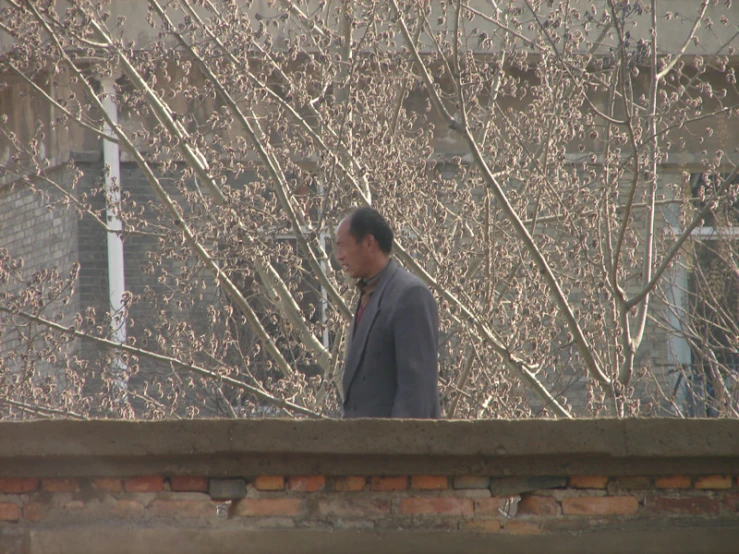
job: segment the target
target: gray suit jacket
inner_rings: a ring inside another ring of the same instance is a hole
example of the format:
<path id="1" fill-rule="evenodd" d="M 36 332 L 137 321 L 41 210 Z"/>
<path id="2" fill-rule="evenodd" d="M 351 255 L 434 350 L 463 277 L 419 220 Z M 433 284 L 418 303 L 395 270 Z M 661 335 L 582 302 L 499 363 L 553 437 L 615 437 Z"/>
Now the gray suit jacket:
<path id="1" fill-rule="evenodd" d="M 371 296 L 356 331 L 354 321 L 351 326 L 343 377 L 344 413 L 347 418 L 374 417 L 440 418 L 437 359 L 438 337 L 438 308 L 435 300 L 426 286 L 420 279 L 401 268 L 395 260 L 391 260 Z"/>

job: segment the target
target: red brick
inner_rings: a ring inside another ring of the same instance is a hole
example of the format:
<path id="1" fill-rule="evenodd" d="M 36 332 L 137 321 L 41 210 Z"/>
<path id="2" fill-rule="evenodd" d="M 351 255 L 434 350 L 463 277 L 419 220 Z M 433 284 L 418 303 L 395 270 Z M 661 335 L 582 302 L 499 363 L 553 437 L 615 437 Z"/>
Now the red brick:
<path id="1" fill-rule="evenodd" d="M 351 495 L 353 496 L 347 497 L 333 498 L 319 501 L 318 506 L 318 511 L 321 516 L 355 517 L 362 518 L 390 514 L 390 500 L 377 499 Z"/>
<path id="2" fill-rule="evenodd" d="M 208 492 L 208 480 L 206 477 L 198 476 L 172 476 L 170 479 L 170 490 L 180 492 Z"/>
<path id="3" fill-rule="evenodd" d="M 74 492 L 79 490 L 79 482 L 75 479 L 42 479 L 41 488 L 46 491 L 58 493 L 69 492 Z"/>
<path id="4" fill-rule="evenodd" d="M 304 500 L 296 498 L 273 498 L 253 499 L 245 498 L 238 501 L 234 501 L 231 514 L 237 516 L 299 516 L 304 510 Z"/>
<path id="5" fill-rule="evenodd" d="M 372 476 L 370 483 L 370 487 L 372 491 L 380 492 L 385 491 L 393 491 L 406 490 L 408 487 L 408 478 L 404 476 L 384 477 Z"/>
<path id="6" fill-rule="evenodd" d="M 719 500 L 708 497 L 684 497 L 680 498 L 660 497 L 647 498 L 646 505 L 647 509 L 651 512 L 679 515 L 687 514 L 700 515 L 708 514 L 715 515 L 719 513 Z"/>
<path id="7" fill-rule="evenodd" d="M 349 476 L 345 477 L 341 477 L 334 480 L 334 490 L 338 492 L 356 492 L 364 490 L 367 482 L 366 477 L 360 476 Z"/>
<path id="8" fill-rule="evenodd" d="M 602 476 L 574 476 L 569 478 L 568 487 L 580 489 L 605 489 L 608 481 L 608 477 Z"/>
<path id="9" fill-rule="evenodd" d="M 695 489 L 726 489 L 731 488 L 733 484 L 733 480 L 731 476 L 713 475 L 703 476 L 696 478 L 694 485 Z"/>
<path id="10" fill-rule="evenodd" d="M 565 515 L 584 515 L 588 516 L 611 515 L 629 515 L 636 514 L 638 510 L 638 498 L 631 496 L 605 496 L 603 497 L 573 497 L 562 499 L 561 503 L 562 507 L 562 513 Z"/>
<path id="11" fill-rule="evenodd" d="M 171 500 L 157 499 L 152 502 L 150 509 L 151 514 L 156 517 L 173 518 L 215 518 L 217 515 L 217 509 L 216 505 L 208 499 L 202 500 Z"/>
<path id="12" fill-rule="evenodd" d="M 503 499 L 499 497 L 490 497 L 488 498 L 476 499 L 474 504 L 475 508 L 475 512 L 477 515 L 500 516 L 500 509 L 503 503 Z"/>
<path id="13" fill-rule="evenodd" d="M 411 488 L 418 490 L 444 490 L 449 488 L 449 478 L 446 476 L 420 475 L 415 475 L 411 477 Z"/>
<path id="14" fill-rule="evenodd" d="M 692 485 L 691 478 L 686 475 L 672 475 L 674 476 L 663 477 L 655 479 L 655 487 L 669 489 L 683 489 L 690 488 Z"/>
<path id="15" fill-rule="evenodd" d="M 111 478 L 97 478 L 92 480 L 93 487 L 99 490 L 103 490 L 109 492 L 120 492 L 122 489 L 122 483 L 121 479 Z"/>
<path id="16" fill-rule="evenodd" d="M 254 485 L 257 490 L 264 491 L 271 491 L 284 490 L 285 486 L 285 478 L 282 476 L 258 476 L 254 481 Z"/>
<path id="17" fill-rule="evenodd" d="M 501 532 L 501 525 L 499 520 L 495 519 L 475 519 L 461 522 L 460 527 L 461 530 L 481 532 Z"/>
<path id="18" fill-rule="evenodd" d="M 505 524 L 504 532 L 511 534 L 539 534 L 543 532 L 541 526 L 537 523 L 530 521 L 509 521 Z"/>
<path id="19" fill-rule="evenodd" d="M 557 503 L 554 497 L 537 496 L 532 495 L 530 496 L 524 496 L 518 504 L 517 513 L 523 515 L 539 515 L 552 516 L 557 514 Z"/>
<path id="20" fill-rule="evenodd" d="M 288 490 L 299 492 L 315 492 L 323 490 L 325 486 L 325 476 L 315 475 L 317 476 L 291 476 L 288 480 Z"/>
<path id="21" fill-rule="evenodd" d="M 163 488 L 164 481 L 162 476 L 153 475 L 151 476 L 143 476 L 125 480 L 124 485 L 125 492 L 160 492 Z"/>
<path id="22" fill-rule="evenodd" d="M 32 478 L 0 478 L 0 493 L 18 494 L 36 491 L 39 487 L 39 483 L 38 479 Z"/>
<path id="23" fill-rule="evenodd" d="M 449 497 L 410 497 L 400 499 L 400 513 L 412 515 L 445 515 L 472 516 L 474 512 L 472 499 Z"/>
<path id="24" fill-rule="evenodd" d="M 488 489 L 490 485 L 490 478 L 481 476 L 471 475 L 466 475 L 462 476 L 453 477 L 453 489 Z"/>
<path id="25" fill-rule="evenodd" d="M 144 505 L 140 502 L 133 500 L 121 499 L 116 502 L 115 506 L 110 508 L 110 513 L 115 516 L 123 518 L 135 518 L 142 517 L 144 513 Z"/>
<path id="26" fill-rule="evenodd" d="M 16 504 L 8 503 L 0 503 L 0 521 L 19 521 L 21 517 L 21 511 L 20 507 Z"/>
<path id="27" fill-rule="evenodd" d="M 23 519 L 30 521 L 38 521 L 47 517 L 51 510 L 50 504 L 42 502 L 31 502 L 23 506 Z"/>

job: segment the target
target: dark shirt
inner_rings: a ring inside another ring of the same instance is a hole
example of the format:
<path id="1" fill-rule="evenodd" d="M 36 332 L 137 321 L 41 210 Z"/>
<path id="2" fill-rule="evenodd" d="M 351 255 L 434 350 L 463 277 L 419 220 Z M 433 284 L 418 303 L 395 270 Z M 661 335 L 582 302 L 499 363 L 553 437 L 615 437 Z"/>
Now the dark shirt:
<path id="1" fill-rule="evenodd" d="M 365 309 L 368 304 L 372 294 L 374 291 L 382 276 L 390 265 L 389 262 L 385 267 L 385 268 L 375 275 L 367 279 L 362 278 L 357 281 L 356 285 L 360 292 L 360 299 L 358 303 L 355 319 L 355 324 L 354 329 L 355 335 Z"/>

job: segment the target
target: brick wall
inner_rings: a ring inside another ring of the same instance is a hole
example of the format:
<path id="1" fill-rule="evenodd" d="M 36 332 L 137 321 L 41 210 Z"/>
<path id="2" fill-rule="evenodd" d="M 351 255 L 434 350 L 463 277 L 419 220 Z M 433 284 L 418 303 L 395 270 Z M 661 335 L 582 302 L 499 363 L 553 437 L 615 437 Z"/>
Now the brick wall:
<path id="1" fill-rule="evenodd" d="M 0 536 L 72 526 L 126 525 L 130 534 L 153 526 L 164 528 L 237 529 L 243 532 L 266 530 L 298 530 L 382 532 L 401 531 L 412 534 L 420 531 L 470 533 L 481 535 L 519 536 L 522 541 L 598 530 L 621 529 L 638 523 L 644 527 L 703 525 L 739 526 L 739 489 L 735 475 L 680 475 L 662 477 L 640 476 L 611 478 L 604 476 L 563 476 L 530 479 L 490 478 L 482 475 L 334 476 L 313 475 L 236 477 L 228 479 L 186 475 L 152 475 L 124 478 L 0 478 Z M 522 487 L 528 492 L 511 496 L 512 487 Z M 560 485 L 544 489 L 534 488 L 546 483 Z M 506 489 L 507 495 L 494 493 Z"/>
<path id="2" fill-rule="evenodd" d="M 97 323 L 107 329 L 106 316 L 109 309 L 107 242 L 105 229 L 88 214 L 80 218 L 73 208 L 60 206 L 61 195 L 48 186 L 42 186 L 43 193 L 35 192 L 21 180 L 11 183 L 0 182 L 0 249 L 6 249 L 10 257 L 24 262 L 17 281 L 0 287 L 0 294 L 20 291 L 35 271 L 56 270 L 65 277 L 76 262 L 80 268 L 72 302 L 54 307 L 53 314 L 63 315 L 56 323 L 71 325 L 75 314 L 90 308 L 95 310 Z M 126 289 L 140 298 L 148 287 L 163 294 L 169 290 L 171 283 L 159 283 L 160 273 L 143 271 L 149 262 L 148 253 L 159 249 L 157 238 L 152 235 L 130 233 L 125 237 L 124 252 Z M 105 372 L 107 363 L 104 357 L 106 350 L 91 342 L 76 340 L 66 354 L 82 360 L 83 364 L 68 364 L 84 378 L 84 394 L 91 397 L 106 394 Z M 104 218 L 105 202 L 101 189 L 103 170 L 102 158 L 99 150 L 73 153 L 74 162 L 81 175 L 72 192 L 88 199 L 93 210 Z M 152 221 L 159 221 L 148 205 L 156 200 L 150 186 L 136 166 L 131 162 L 122 164 L 121 182 L 124 192 L 140 206 L 145 207 L 147 216 Z M 13 350 L 27 347 L 21 335 L 10 323 L 9 315 L 0 313 L 0 361 L 16 375 L 24 368 L 24 358 Z M 193 321 L 200 334 L 213 333 L 212 329 L 197 323 L 209 321 L 205 316 L 207 306 L 219 303 L 218 288 L 211 287 L 203 293 L 203 300 L 194 308 L 167 314 L 170 319 Z M 153 328 L 156 335 L 159 312 L 145 299 L 133 303 L 130 314 L 138 326 L 128 329 L 128 335 L 142 341 L 146 328 Z M 161 365 L 146 359 L 139 361 L 139 371 L 131 377 L 134 387 L 150 381 L 152 373 L 163 370 Z M 64 363 L 60 362 L 54 366 L 40 362 L 35 366 L 40 370 L 36 377 L 52 376 L 64 383 Z M 71 176 L 65 165 L 49 170 L 49 178 L 63 187 L 70 187 Z M 156 270 L 166 269 L 170 275 L 179 276 L 179 261 L 164 261 Z M 58 399 L 46 399 L 41 403 L 56 408 Z M 93 415 L 109 416 L 93 405 Z M 27 399 L 14 392 L 11 398 L 15 401 Z M 156 344 L 150 344 L 149 349 L 156 350 Z M 12 415 L 23 414 L 15 410 Z"/>
<path id="3" fill-rule="evenodd" d="M 24 260 L 20 271 L 14 273 L 11 280 L 0 287 L 0 292 L 13 296 L 26 287 L 26 282 L 34 273 L 48 269 L 56 269 L 63 278 L 67 277 L 78 257 L 76 242 L 78 231 L 77 219 L 73 210 L 58 206 L 61 196 L 48 186 L 43 195 L 19 183 L 0 186 L 0 250 L 6 250 L 11 260 Z M 0 323 L 4 332 L 0 338 L 0 353 L 4 352 L 4 363 L 12 370 L 19 370 L 23 363 L 19 359 L 8 354 L 21 345 L 23 338 L 15 327 L 7 324 L 10 320 L 7 314 L 0 314 Z M 79 294 L 75 291 L 70 302 L 64 305 L 57 303 L 54 307 L 54 313 L 62 316 L 57 322 L 71 325 L 73 316 L 79 309 Z M 49 179 L 66 184 L 70 179 L 68 171 L 62 167 L 49 170 Z M 43 376 L 55 370 L 47 364 L 40 362 L 37 366 Z M 26 335 L 29 329 L 24 327 Z"/>
<path id="4" fill-rule="evenodd" d="M 480 475 L 338 476 L 241 476 L 227 479 L 185 475 L 151 475 L 125 478 L 0 478 L 0 519 L 5 530 L 10 525 L 33 526 L 124 520 L 141 524 L 190 521 L 203 525 L 237 525 L 252 528 L 417 529 L 470 530 L 482 532 L 525 534 L 576 530 L 596 525 L 617 525 L 629 520 L 727 519 L 739 525 L 739 489 L 735 475 L 677 475 L 662 477 L 640 476 L 610 478 L 605 476 L 547 477 L 561 486 L 537 490 L 547 479 L 498 479 Z M 517 486 L 528 490 L 516 496 L 511 490 Z M 494 494 L 502 488 L 508 489 L 508 494 Z"/>
<path id="5" fill-rule="evenodd" d="M 0 529 L 8 530 L 12 525 L 27 528 L 86 522 L 125 521 L 142 525 L 190 522 L 194 525 L 236 525 L 247 528 L 313 528 L 373 530 L 390 529 L 469 530 L 486 533 L 537 534 L 586 529 L 593 526 L 617 525 L 636 520 L 655 523 L 721 519 L 739 526 L 739 488 L 736 475 L 690 475 L 609 477 L 605 476 L 553 476 L 530 478 L 492 478 L 482 475 L 353 475 L 349 476 L 293 475 L 236 476 L 229 478 L 171 474 L 129 477 L 29 478 L 20 477 L 0 478 Z"/>
<path id="6" fill-rule="evenodd" d="M 133 541 L 155 530 L 164 535 L 194 533 L 206 546 L 187 545 L 186 552 L 207 552 L 212 542 L 229 536 L 236 542 L 218 551 L 238 552 L 238 545 L 267 536 L 285 546 L 254 547 L 253 552 L 339 552 L 346 536 L 367 544 L 356 551 L 391 552 L 371 541 L 393 537 L 392 544 L 414 544 L 413 549 L 396 551 L 465 552 L 461 545 L 509 546 L 511 552 L 560 552 L 558 544 L 581 551 L 602 543 L 601 552 L 734 552 L 739 540 L 739 444 L 726 442 L 739 430 L 738 422 L 660 420 L 552 422 L 332 421 L 210 421 L 178 422 L 48 422 L 0 424 L 0 488 L 0 552 L 44 552 L 39 545 L 54 542 L 57 552 L 99 552 L 100 543 L 80 547 L 80 537 L 109 535 L 133 552 Z M 419 537 L 436 537 L 419 551 Z"/>

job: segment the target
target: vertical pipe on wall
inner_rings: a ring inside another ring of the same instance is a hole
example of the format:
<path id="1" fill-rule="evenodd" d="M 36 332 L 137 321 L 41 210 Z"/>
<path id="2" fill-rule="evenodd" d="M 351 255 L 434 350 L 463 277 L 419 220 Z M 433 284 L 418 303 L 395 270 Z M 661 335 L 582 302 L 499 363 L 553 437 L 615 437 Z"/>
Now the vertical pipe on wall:
<path id="1" fill-rule="evenodd" d="M 119 148 L 118 143 L 103 139 L 103 162 L 107 169 L 104 183 L 106 202 L 107 246 L 109 302 L 111 318 L 111 340 L 121 344 L 126 343 L 127 333 L 123 297 L 125 291 L 124 258 L 121 221 L 119 217 L 121 200 L 120 167 Z M 117 107 L 115 101 L 115 83 L 112 77 L 102 79 L 104 108 L 111 121 L 117 124 L 118 120 Z M 121 393 L 125 393 L 127 386 L 125 375 L 126 366 L 121 356 L 117 354 L 113 358 L 113 370 L 115 382 Z M 106 135 L 112 136 L 112 130 L 106 122 L 104 130 Z"/>
<path id="2" fill-rule="evenodd" d="M 664 286 L 667 300 L 667 319 L 670 331 L 668 339 L 668 368 L 672 370 L 672 379 L 665 375 L 665 381 L 674 389 L 675 401 L 674 408 L 678 415 L 690 415 L 692 408 L 690 400 L 692 396 L 690 389 L 693 385 L 684 381 L 693 374 L 691 348 L 686 337 L 688 332 L 690 307 L 687 296 L 688 286 L 688 270 L 689 260 L 677 260 L 667 276 Z M 679 235 L 682 229 L 678 204 L 671 204 L 664 211 L 674 234 Z M 690 249 L 683 255 L 689 257 Z M 688 188 L 688 197 L 692 194 Z"/>
<path id="3" fill-rule="evenodd" d="M 330 339 L 328 321 L 328 294 L 322 283 L 320 286 L 320 320 L 323 327 L 323 332 L 322 343 L 327 350 L 330 350 Z M 317 195 L 320 201 L 324 202 L 324 197 L 325 191 L 323 183 L 323 176 L 317 177 Z M 325 230 L 320 230 L 318 236 L 319 242 L 324 253 L 327 251 L 327 234 Z M 322 259 L 320 263 L 321 270 L 328 276 L 328 260 Z"/>
<path id="4" fill-rule="evenodd" d="M 669 326 L 672 331 L 669 336 L 668 353 L 668 366 L 674 370 L 674 378 L 667 381 L 673 386 L 678 385 L 675 400 L 678 410 L 687 406 L 689 397 L 688 384 L 680 379 L 682 375 L 691 375 L 691 348 L 686 338 L 685 320 L 690 310 L 685 296 L 688 289 L 688 272 L 681 262 L 677 262 L 670 277 L 667 281 L 666 289 L 668 302 L 668 318 Z"/>

